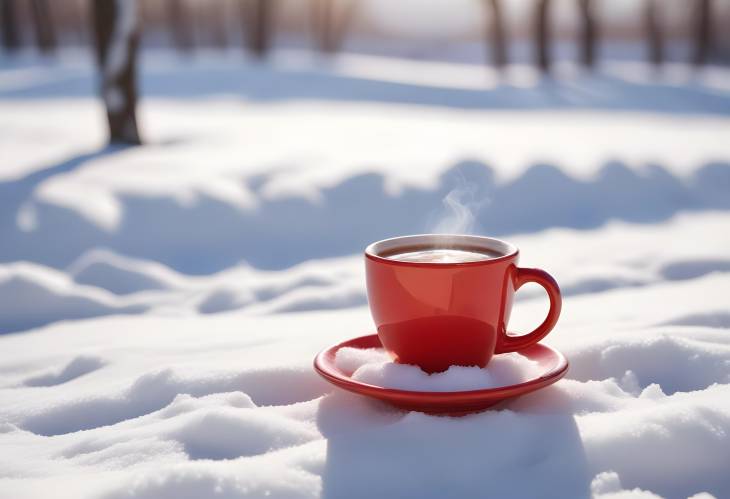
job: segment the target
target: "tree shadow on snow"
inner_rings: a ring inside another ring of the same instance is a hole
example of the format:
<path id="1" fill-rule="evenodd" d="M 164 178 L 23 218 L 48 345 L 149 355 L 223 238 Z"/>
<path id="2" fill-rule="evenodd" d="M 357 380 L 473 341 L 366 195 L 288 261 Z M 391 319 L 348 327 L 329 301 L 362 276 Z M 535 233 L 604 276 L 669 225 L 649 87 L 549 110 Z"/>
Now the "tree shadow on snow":
<path id="1" fill-rule="evenodd" d="M 42 169 L 33 172 L 23 177 L 6 181 L 0 181 L 0 232 L 7 234 L 9 228 L 16 225 L 19 210 L 25 202 L 29 200 L 36 188 L 45 180 L 60 174 L 70 173 L 82 165 L 90 161 L 115 154 L 130 146 L 121 145 L 108 145 L 101 148 L 91 151 L 73 155 L 57 163 L 52 164 Z"/>
<path id="2" fill-rule="evenodd" d="M 141 95 L 148 97 L 191 99 L 219 95 L 234 96 L 260 102 L 277 102 L 301 99 L 338 102 L 369 102 L 434 106 L 467 109 L 524 110 L 572 109 L 725 115 L 730 114 L 730 99 L 715 90 L 693 83 L 678 85 L 657 80 L 635 81 L 599 71 L 589 76 L 566 81 L 543 77 L 530 86 L 503 84 L 495 87 L 465 88 L 363 77 L 316 67 L 302 68 L 256 64 L 241 65 L 235 64 L 198 63 L 190 65 L 141 66 Z M 57 68 L 56 77 L 37 81 L 30 85 L 0 91 L 0 99 L 64 97 L 94 97 L 96 91 L 93 72 Z"/>
<path id="3" fill-rule="evenodd" d="M 79 233 L 71 230 L 74 225 L 59 225 L 49 232 L 41 227 L 24 227 L 21 219 L 24 206 L 31 202 L 35 189 L 45 180 L 55 176 L 71 172 L 89 161 L 116 154 L 127 146 L 107 146 L 96 150 L 75 155 L 18 179 L 0 182 L 0 253 L 14 246 L 18 251 L 10 260 L 29 260 L 43 261 L 33 257 L 38 253 L 52 256 L 69 246 L 73 246 L 75 240 L 89 241 L 100 234 L 100 229 L 86 224 L 81 225 Z M 111 314 L 131 314 L 143 312 L 148 307 L 140 305 L 113 306 L 84 295 L 65 294 L 42 282 L 36 282 L 32 271 L 25 275 L 13 275 L 0 281 L 3 299 L 0 303 L 0 335 L 45 325 L 63 319 L 78 319 Z M 35 248 L 26 253 L 27 248 Z"/>
<path id="4" fill-rule="evenodd" d="M 317 418 L 318 429 L 327 439 L 327 456 L 322 478 L 323 498 L 417 497 L 422 498 L 462 497 L 466 498 L 539 497 L 545 498 L 588 497 L 591 477 L 582 443 L 573 415 L 570 411 L 512 410 L 491 410 L 458 418 L 430 416 L 415 412 L 405 413 L 384 404 L 351 394 L 338 391 L 322 399 Z"/>
<path id="5" fill-rule="evenodd" d="M 658 164 L 639 171 L 617 161 L 609 162 L 590 180 L 571 177 L 550 163 L 534 164 L 518 177 L 506 183 L 496 182 L 495 170 L 480 161 L 460 161 L 442 175 L 434 188 L 406 187 L 394 194 L 387 191 L 384 175 L 373 173 L 358 174 L 334 186 L 323 188 L 317 201 L 294 195 L 273 199 L 263 196 L 261 191 L 278 173 L 252 178 L 247 186 L 259 198 L 256 208 L 247 209 L 201 194 L 191 203 L 182 203 L 172 198 L 125 194 L 117 196 L 125 214 L 115 231 L 104 231 L 73 210 L 49 203 L 34 203 L 38 226 L 33 232 L 15 235 L 16 226 L 2 225 L 1 237 L 9 243 L 0 246 L 0 261 L 30 260 L 58 267 L 67 265 L 87 249 L 101 245 L 129 256 L 156 260 L 185 273 L 205 274 L 225 269 L 243 260 L 259 268 L 282 269 L 306 260 L 359 253 L 371 241 L 408 233 L 431 232 L 438 228 L 438 220 L 451 214 L 442 201 L 454 189 L 465 189 L 468 195 L 461 201 L 471 207 L 475 225 L 473 232 L 500 236 L 558 227 L 590 229 L 615 219 L 638 223 L 656 223 L 684 210 L 730 209 L 730 164 L 722 162 L 706 164 L 688 178 L 679 178 Z"/>

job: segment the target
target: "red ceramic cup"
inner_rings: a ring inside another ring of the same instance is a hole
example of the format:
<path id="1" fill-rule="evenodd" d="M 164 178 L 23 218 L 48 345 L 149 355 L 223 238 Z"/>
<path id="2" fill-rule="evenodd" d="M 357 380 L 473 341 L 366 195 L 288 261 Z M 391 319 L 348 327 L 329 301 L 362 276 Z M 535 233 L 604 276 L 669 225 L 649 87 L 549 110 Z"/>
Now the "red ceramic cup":
<path id="1" fill-rule="evenodd" d="M 494 354 L 519 351 L 537 343 L 553 329 L 559 317 L 562 302 L 558 283 L 543 270 L 517 267 L 519 250 L 510 243 L 487 237 L 459 235 L 417 235 L 388 239 L 371 244 L 365 251 L 367 288 L 369 304 L 379 337 L 384 347 L 396 362 L 419 365 L 425 372 L 440 372 L 453 365 L 485 367 Z M 515 291 L 527 282 L 534 282 L 544 287 L 550 299 L 550 309 L 545 320 L 533 331 L 521 336 L 507 335 L 507 329 Z M 460 263 L 430 263 L 399 261 L 385 257 L 396 253 L 440 248 L 455 248 L 497 254 L 494 258 Z"/>

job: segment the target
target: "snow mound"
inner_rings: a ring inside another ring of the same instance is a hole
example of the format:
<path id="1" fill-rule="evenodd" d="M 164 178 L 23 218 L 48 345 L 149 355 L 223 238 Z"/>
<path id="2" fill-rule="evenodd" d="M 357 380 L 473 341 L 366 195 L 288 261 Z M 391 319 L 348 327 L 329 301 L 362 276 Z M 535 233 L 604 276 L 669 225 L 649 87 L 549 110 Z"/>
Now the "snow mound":
<path id="1" fill-rule="evenodd" d="M 310 259 L 350 255 L 373 241 L 400 234 L 434 230 L 443 198 L 463 181 L 474 187 L 474 197 L 491 201 L 473 212 L 475 227 L 481 232 L 503 236 L 555 227 L 594 228 L 614 219 L 643 223 L 666 220 L 682 210 L 717 210 L 729 208 L 724 196 L 710 196 L 707 192 L 730 180 L 730 165 L 696 164 L 692 171 L 679 174 L 660 167 L 636 168 L 622 162 L 610 162 L 600 166 L 597 173 L 569 175 L 556 164 L 535 161 L 509 181 L 496 178 L 496 167 L 486 161 L 457 158 L 434 172 L 426 186 L 378 172 L 363 173 L 326 186 L 304 178 L 297 185 L 310 183 L 307 193 L 287 189 L 272 195 L 263 190 L 255 192 L 256 208 L 240 207 L 236 202 L 199 193 L 191 197 L 173 190 L 154 193 L 108 182 L 112 171 L 142 168 L 144 163 L 130 162 L 127 151 L 113 153 L 118 163 L 109 171 L 109 159 L 101 158 L 72 172 L 45 180 L 34 190 L 22 209 L 8 205 L 7 210 L 17 211 L 33 222 L 5 229 L 13 235 L 12 244 L 0 247 L 0 260 L 15 260 L 26 254 L 35 261 L 57 267 L 65 267 L 86 251 L 102 245 L 125 255 L 162 262 L 177 271 L 198 274 L 222 271 L 244 260 L 259 268 L 282 269 Z M 103 204 L 118 206 L 120 222 L 111 228 L 88 218 L 87 211 L 98 215 Z M 234 171 L 211 172 L 222 177 L 221 182 L 236 186 L 251 182 L 256 173 Z M 39 241 L 63 239 L 64 226 L 72 229 L 76 236 L 54 252 L 45 251 Z M 270 185 L 290 181 L 291 172 L 271 173 Z M 703 174 L 709 168 L 717 169 L 719 179 L 705 184 Z M 178 165 L 177 153 L 164 160 L 165 165 Z M 368 199 L 368 211 L 362 210 L 356 199 Z M 291 220 L 297 220 L 297 231 L 289 231 Z M 174 172 L 157 172 L 166 179 Z M 530 197 L 530 205 L 517 201 Z M 142 156 L 151 152 L 144 150 L 134 153 Z M 500 206 L 499 214 L 489 206 Z"/>
<path id="2" fill-rule="evenodd" d="M 214 460 L 227 459 L 264 454 L 275 450 L 305 443 L 318 438 L 318 433 L 312 425 L 275 414 L 244 409 L 229 408 L 225 409 L 216 408 L 197 414 L 190 418 L 178 429 L 172 433 L 173 437 L 183 444 L 186 452 L 191 459 L 209 459 Z"/>
<path id="3" fill-rule="evenodd" d="M 541 371 L 537 363 L 518 353 L 501 354 L 494 356 L 486 368 L 459 366 L 453 366 L 441 373 L 427 374 L 417 366 L 394 363 L 383 349 L 368 349 L 363 352 L 358 349 L 346 347 L 338 350 L 335 361 L 337 366 L 341 369 L 352 372 L 352 378 L 360 382 L 382 387 L 414 391 L 437 392 L 477 390 L 504 386 L 521 383 L 539 375 Z"/>
<path id="4" fill-rule="evenodd" d="M 363 365 L 374 363 L 383 363 L 391 360 L 383 349 L 375 348 L 362 349 L 358 348 L 345 347 L 338 350 L 335 357 L 335 364 L 337 368 L 350 375 Z"/>
<path id="5" fill-rule="evenodd" d="M 93 249 L 84 253 L 64 271 L 32 264 L 23 264 L 26 268 L 33 268 L 34 282 L 49 293 L 49 281 L 64 282 L 62 288 L 72 295 L 80 295 L 107 306 L 89 311 L 89 317 L 111 313 L 212 314 L 242 310 L 252 314 L 267 315 L 315 310 L 331 310 L 363 305 L 367 300 L 363 284 L 364 274 L 360 255 L 303 262 L 282 272 L 261 270 L 242 263 L 217 273 L 205 276 L 182 274 L 161 263 L 145 259 L 133 258 L 105 249 Z M 730 216 L 721 212 L 682 213 L 666 222 L 649 226 L 614 221 L 601 229 L 588 230 L 554 229 L 535 235 L 520 235 L 509 238 L 523 248 L 523 264 L 547 269 L 560 282 L 563 296 L 579 296 L 671 282 L 679 283 L 708 275 L 730 272 L 730 239 L 724 236 Z M 727 313 L 720 304 L 716 310 L 698 313 L 678 311 L 662 318 L 663 324 L 727 327 L 730 323 Z M 40 325 L 65 318 L 65 314 L 42 316 L 39 311 L 7 330 Z M 528 285 L 515 296 L 519 303 L 542 301 L 543 290 Z M 628 258 L 621 248 L 627 245 L 641 247 L 642 254 Z M 8 321 L 21 311 L 14 308 L 4 319 Z"/>
<path id="6" fill-rule="evenodd" d="M 78 285 L 69 279 L 66 274 L 49 268 L 29 263 L 14 263 L 0 266 L 0 294 L 3 298 L 0 302 L 0 334 L 41 326 L 58 320 L 87 318 L 112 314 L 124 314 L 141 313 L 148 309 L 148 305 L 138 304 L 127 304 L 102 290 Z"/>
<path id="7" fill-rule="evenodd" d="M 211 374 L 201 377 L 185 376 L 170 368 L 147 373 L 137 377 L 129 387 L 114 389 L 110 395 L 107 390 L 94 396 L 59 401 L 25 418 L 23 427 L 39 435 L 59 435 L 111 425 L 152 413 L 175 401 L 179 394 L 201 396 L 224 392 L 240 391 L 252 400 L 251 404 L 272 405 L 289 404 L 321 395 L 324 383 L 310 371 L 271 368 L 252 370 L 235 373 L 226 372 Z"/>
<path id="8" fill-rule="evenodd" d="M 164 498 L 187 499 L 196 499 L 204 497 L 214 497 L 222 499 L 236 499 L 248 497 L 264 497 L 274 499 L 294 499 L 314 497 L 320 490 L 318 481 L 314 476 L 300 470 L 280 470 L 273 467 L 268 463 L 264 462 L 224 468 L 209 465 L 186 465 L 173 469 L 166 469 L 161 472 L 148 471 L 133 479 L 127 479 L 109 491 L 99 495 L 103 499 L 159 499 Z"/>
<path id="9" fill-rule="evenodd" d="M 30 378 L 25 381 L 25 385 L 30 386 L 53 386 L 68 382 L 84 375 L 88 374 L 101 368 L 105 365 L 105 361 L 97 356 L 91 356 L 84 355 L 76 357 L 60 370 L 43 374 Z"/>
<path id="10" fill-rule="evenodd" d="M 433 497 L 432 491 L 445 486 L 461 497 L 481 497 L 486 489 L 500 497 L 589 497 L 592 491 L 599 495 L 685 497 L 705 491 L 722 498 L 730 491 L 723 469 L 730 456 L 729 384 L 721 381 L 728 332 L 721 328 L 647 325 L 645 314 L 632 323 L 629 312 L 650 302 L 665 303 L 696 294 L 715 295 L 729 284 L 727 274 L 708 275 L 665 288 L 655 285 L 565 298 L 568 315 L 549 339 L 577 365 L 574 373 L 551 387 L 509 402 L 500 409 L 455 419 L 410 413 L 330 387 L 311 370 L 311 359 L 321 348 L 343 338 L 343 331 L 359 331 L 370 322 L 366 308 L 269 315 L 238 313 L 176 317 L 133 316 L 57 324 L 39 332 L 3 338 L 8 357 L 37 367 L 47 358 L 32 346 L 51 341 L 66 365 L 74 351 L 96 349 L 106 366 L 69 382 L 45 388 L 19 387 L 0 390 L 0 413 L 6 422 L 0 437 L 7 454 L 0 456 L 0 466 L 7 477 L 4 487 L 12 497 L 33 497 L 34 487 L 61 483 L 68 469 L 87 470 L 86 479 L 69 487 L 67 496 L 118 497 L 165 497 L 188 494 L 257 497 L 268 491 L 286 497 Z M 336 359 L 341 369 L 356 369 L 387 360 L 382 350 L 345 351 Z M 706 298 L 684 303 L 698 314 L 715 309 L 716 303 Z M 6 360 L 2 367 L 10 372 L 27 370 Z M 408 467 L 410 480 L 391 479 Z M 582 313 L 599 322 L 586 329 Z M 681 372 L 693 379 L 686 385 L 677 384 Z M 540 318 L 519 304 L 515 312 Z M 64 468 L 56 468 L 60 456 L 64 456 Z M 40 478 L 28 478 L 29 467 Z M 170 343 L 167 331 L 174 332 L 175 341 Z M 521 479 L 529 468 L 531 480 Z M 136 355 L 143 344 L 145 356 Z"/>
<path id="11" fill-rule="evenodd" d="M 627 490 L 623 489 L 618 474 L 614 472 L 604 472 L 597 475 L 591 483 L 591 492 L 593 499 L 661 499 L 661 497 L 653 493 L 636 488 L 631 490 Z"/>
<path id="12" fill-rule="evenodd" d="M 577 348 L 568 350 L 571 362 L 571 378 L 583 380 L 611 378 L 621 379 L 629 370 L 635 379 L 636 389 L 640 390 L 652 384 L 657 384 L 664 393 L 687 392 L 704 389 L 715 383 L 730 383 L 730 338 L 728 334 L 709 331 L 686 334 L 659 327 L 654 334 L 647 334 L 640 337 L 628 337 L 623 335 L 593 343 L 589 348 L 584 344 Z"/>
<path id="13" fill-rule="evenodd" d="M 105 289 L 113 293 L 121 295 L 147 290 L 164 290 L 179 286 L 180 279 L 175 273 L 165 266 L 148 261 L 123 257 L 108 250 L 98 249 L 87 252 L 68 267 L 67 272 L 76 282 Z"/>

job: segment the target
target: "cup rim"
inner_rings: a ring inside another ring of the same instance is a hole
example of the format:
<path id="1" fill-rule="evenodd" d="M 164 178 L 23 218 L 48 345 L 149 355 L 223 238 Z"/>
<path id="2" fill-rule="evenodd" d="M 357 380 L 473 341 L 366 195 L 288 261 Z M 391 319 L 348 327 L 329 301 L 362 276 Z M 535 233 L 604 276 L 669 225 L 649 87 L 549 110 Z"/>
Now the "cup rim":
<path id="1" fill-rule="evenodd" d="M 514 258 L 519 254 L 519 250 L 514 244 L 495 238 L 485 236 L 441 233 L 435 234 L 419 234 L 393 237 L 374 242 L 368 245 L 364 252 L 366 257 L 376 262 L 399 266 L 436 268 L 457 267 L 477 266 L 503 262 Z M 389 247 L 399 247 L 399 243 L 416 245 L 420 242 L 426 244 L 433 239 L 447 239 L 452 242 L 461 240 L 463 245 L 470 243 L 474 246 L 504 254 L 498 257 L 466 262 L 415 262 L 396 260 L 381 256 L 378 253 Z"/>

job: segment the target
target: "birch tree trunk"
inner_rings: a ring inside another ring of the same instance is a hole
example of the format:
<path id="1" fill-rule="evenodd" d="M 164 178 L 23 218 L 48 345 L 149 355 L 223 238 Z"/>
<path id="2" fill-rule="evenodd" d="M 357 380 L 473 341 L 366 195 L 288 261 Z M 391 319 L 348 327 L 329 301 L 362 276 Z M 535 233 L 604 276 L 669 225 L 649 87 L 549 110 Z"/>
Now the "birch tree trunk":
<path id="1" fill-rule="evenodd" d="M 20 37 L 18 27 L 17 7 L 16 0 L 0 0 L 0 19 L 2 30 L 2 43 L 4 50 L 11 52 L 16 51 L 20 46 Z"/>
<path id="2" fill-rule="evenodd" d="M 92 0 L 93 29 L 97 62 L 101 73 L 101 94 L 106 107 L 110 136 L 110 143 L 141 144 L 136 117 L 136 57 L 139 39 L 136 5 L 136 0 Z"/>

